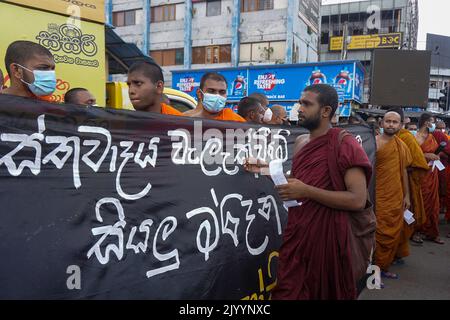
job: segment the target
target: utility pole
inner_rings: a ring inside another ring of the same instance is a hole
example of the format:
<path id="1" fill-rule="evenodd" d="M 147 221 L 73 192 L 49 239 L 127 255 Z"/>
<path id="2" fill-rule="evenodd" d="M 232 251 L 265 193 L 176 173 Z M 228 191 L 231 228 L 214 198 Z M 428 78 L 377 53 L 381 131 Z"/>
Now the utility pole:
<path id="1" fill-rule="evenodd" d="M 348 43 L 348 22 L 345 22 L 343 26 L 343 45 L 341 53 L 341 60 L 345 60 L 347 59 Z"/>

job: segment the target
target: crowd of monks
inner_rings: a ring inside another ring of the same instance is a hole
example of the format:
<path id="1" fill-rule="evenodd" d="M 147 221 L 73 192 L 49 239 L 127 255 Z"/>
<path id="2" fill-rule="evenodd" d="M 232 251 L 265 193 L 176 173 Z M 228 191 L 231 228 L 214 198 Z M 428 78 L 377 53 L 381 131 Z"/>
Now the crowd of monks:
<path id="1" fill-rule="evenodd" d="M 390 265 L 399 264 L 405 264 L 403 258 L 410 255 L 410 244 L 421 246 L 425 240 L 437 245 L 445 244 L 439 232 L 440 215 L 444 213 L 446 222 L 450 224 L 450 167 L 448 159 L 450 152 L 449 136 L 444 122 L 438 121 L 431 114 L 423 113 L 417 123 L 405 118 L 401 109 L 390 109 L 379 123 L 380 128 L 377 135 L 376 172 L 376 210 L 377 222 L 376 245 L 374 263 L 382 270 L 382 276 L 386 278 L 397 279 L 399 275 L 389 272 Z M 413 213 L 414 223 L 404 218 L 406 209 Z"/>

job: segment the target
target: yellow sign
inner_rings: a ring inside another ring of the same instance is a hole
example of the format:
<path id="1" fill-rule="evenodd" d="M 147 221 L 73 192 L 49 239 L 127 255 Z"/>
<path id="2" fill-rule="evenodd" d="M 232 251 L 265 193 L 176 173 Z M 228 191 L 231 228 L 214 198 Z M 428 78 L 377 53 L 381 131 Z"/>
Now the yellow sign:
<path id="1" fill-rule="evenodd" d="M 65 93 L 71 88 L 82 87 L 87 89 L 93 93 L 97 99 L 99 105 L 105 105 L 105 86 L 106 82 L 105 61 L 105 34 L 104 25 L 72 19 L 55 14 L 21 7 L 0 2 L 0 30 L 3 30 L 0 45 L 0 67 L 5 75 L 4 57 L 9 44 L 17 40 L 26 40 L 38 43 L 50 50 L 54 57 L 56 63 L 57 89 L 53 96 L 54 102 L 63 102 Z M 8 80 L 5 85 L 9 86 Z"/>
<path id="2" fill-rule="evenodd" d="M 351 36 L 351 41 L 348 46 L 347 50 L 359 50 L 379 48 L 400 48 L 402 41 L 402 33 L 390 33 L 392 34 L 371 35 Z M 333 37 L 330 39 L 329 50 L 332 51 L 341 51 L 343 48 L 343 37 Z"/>
<path id="3" fill-rule="evenodd" d="M 103 23 L 105 22 L 105 4 L 104 0 L 5 0 L 8 2 L 53 12 L 61 14 Z"/>

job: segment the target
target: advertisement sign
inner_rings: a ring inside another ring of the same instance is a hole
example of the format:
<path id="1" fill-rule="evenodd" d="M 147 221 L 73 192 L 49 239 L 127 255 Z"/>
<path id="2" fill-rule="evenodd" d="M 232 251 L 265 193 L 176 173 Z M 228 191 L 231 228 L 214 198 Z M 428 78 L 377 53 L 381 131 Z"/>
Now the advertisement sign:
<path id="1" fill-rule="evenodd" d="M 229 101 L 238 101 L 248 95 L 248 70 L 244 69 L 238 70 L 227 70 L 215 70 L 226 78 L 228 85 L 227 95 Z M 203 70 L 198 71 L 191 71 L 184 74 L 178 73 L 173 73 L 172 84 L 172 88 L 182 91 L 196 98 L 196 92 L 200 85 L 201 77 L 207 72 Z"/>
<path id="2" fill-rule="evenodd" d="M 364 70 L 355 61 L 348 61 L 350 62 L 338 63 L 298 64 L 279 66 L 272 65 L 266 66 L 252 66 L 245 68 L 237 68 L 183 71 L 173 71 L 172 86 L 175 89 L 180 90 L 195 97 L 196 90 L 199 86 L 201 77 L 207 72 L 218 72 L 226 77 L 228 84 L 228 102 L 237 102 L 242 98 L 253 93 L 258 92 L 266 95 L 271 102 L 296 102 L 300 97 L 301 93 L 306 86 L 319 83 L 328 84 L 336 88 L 343 100 L 354 100 L 361 103 L 364 80 Z"/>
<path id="3" fill-rule="evenodd" d="M 299 17 L 308 25 L 313 29 L 315 33 L 319 33 L 320 13 L 320 8 L 321 4 L 320 0 L 299 0 Z"/>
<path id="4" fill-rule="evenodd" d="M 8 2 L 31 7 L 69 16 L 73 16 L 102 23 L 105 23 L 105 0 L 32 0 L 7 0 L 4 2 Z"/>
<path id="5" fill-rule="evenodd" d="M 26 40 L 38 43 L 50 50 L 54 57 L 56 65 L 57 89 L 51 98 L 55 102 L 63 102 L 65 93 L 72 88 L 80 87 L 85 88 L 92 92 L 96 98 L 99 105 L 105 105 L 105 85 L 106 81 L 105 60 L 105 35 L 104 26 L 100 24 L 73 19 L 55 14 L 3 3 L 0 3 L 0 30 L 9 30 L 2 33 L 2 40 L 0 44 L 0 60 L 4 61 L 6 50 L 9 44 L 17 40 Z M 2 62 L 0 67 L 6 76 L 6 70 Z M 9 80 L 5 83 L 9 87 Z"/>
<path id="6" fill-rule="evenodd" d="M 359 50 L 379 48 L 400 48 L 402 41 L 402 33 L 389 33 L 391 34 L 371 35 L 363 35 L 351 36 L 351 40 L 347 48 L 349 50 Z M 330 37 L 329 50 L 331 51 L 341 51 L 343 48 L 343 37 Z"/>

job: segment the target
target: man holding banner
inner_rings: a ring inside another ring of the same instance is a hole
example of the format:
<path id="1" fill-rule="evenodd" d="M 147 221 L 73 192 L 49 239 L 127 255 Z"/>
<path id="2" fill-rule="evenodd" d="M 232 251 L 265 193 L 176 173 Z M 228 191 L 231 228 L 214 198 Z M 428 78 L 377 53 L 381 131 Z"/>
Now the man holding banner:
<path id="1" fill-rule="evenodd" d="M 353 136 L 331 126 L 331 120 L 338 106 L 338 97 L 335 89 L 327 85 L 320 84 L 306 87 L 300 100 L 299 124 L 310 131 L 310 135 L 303 135 L 297 138 L 294 154 L 291 177 L 286 185 L 277 186 L 277 190 L 284 201 L 291 200 L 301 201 L 303 205 L 289 209 L 288 224 L 284 232 L 278 267 L 277 285 L 273 292 L 273 299 L 293 300 L 316 299 L 353 299 L 357 298 L 356 278 L 354 271 L 355 266 L 352 257 L 351 241 L 352 231 L 349 221 L 349 215 L 365 208 L 367 197 L 367 189 L 372 171 L 372 166 L 365 152 Z M 261 165 L 246 164 L 247 171 L 260 173 Z"/>

